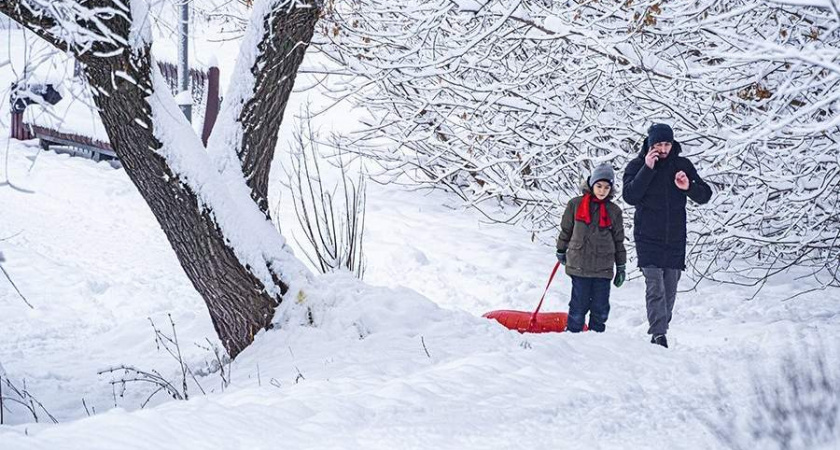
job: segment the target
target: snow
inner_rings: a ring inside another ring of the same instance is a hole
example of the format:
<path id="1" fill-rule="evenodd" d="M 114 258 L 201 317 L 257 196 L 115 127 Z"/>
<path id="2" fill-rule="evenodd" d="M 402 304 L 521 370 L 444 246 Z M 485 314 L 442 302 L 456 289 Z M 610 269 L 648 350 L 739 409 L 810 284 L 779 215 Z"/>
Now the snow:
<path id="1" fill-rule="evenodd" d="M 457 6 L 460 12 L 477 12 L 481 10 L 485 6 L 486 2 L 482 2 L 474 0 L 449 0 Z"/>
<path id="2" fill-rule="evenodd" d="M 186 90 L 182 91 L 175 96 L 174 99 L 177 105 L 181 106 L 184 105 L 192 105 L 193 102 L 191 92 Z"/>
<path id="3" fill-rule="evenodd" d="M 145 46 L 151 44 L 153 40 L 150 22 L 150 6 L 148 0 L 130 0 L 131 17 L 133 18 L 129 35 L 129 43 L 132 49 L 136 51 L 141 49 Z"/>
<path id="4" fill-rule="evenodd" d="M 563 36 L 568 35 L 571 31 L 569 26 L 563 20 L 556 16 L 548 16 L 543 19 L 543 26 L 547 29 L 559 36 Z"/>
<path id="5" fill-rule="evenodd" d="M 275 320 L 277 329 L 262 334 L 233 364 L 233 384 L 221 393 L 217 373 L 198 378 L 209 394 L 183 402 L 157 398 L 148 408 L 137 408 L 150 390 L 131 385 L 115 409 L 108 377 L 95 372 L 124 363 L 155 370 L 175 379 L 178 364 L 155 349 L 148 316 L 161 328 L 171 313 L 189 364 L 204 367 L 212 356 L 195 345 L 215 337 L 206 309 L 184 275 L 150 212 L 123 172 L 103 163 L 36 150 L 31 143 L 6 142 L 11 180 L 34 193 L 0 188 L 0 204 L 4 205 L 2 249 L 8 259 L 3 265 L 36 309 L 30 311 L 7 283 L 0 284 L 0 321 L 7 337 L 0 345 L 0 360 L 13 381 L 26 380 L 29 390 L 60 420 L 60 425 L 36 424 L 21 414 L 0 430 L 3 449 L 124 448 L 264 448 L 281 441 L 293 448 L 508 448 L 512 445 L 554 447 L 560 442 L 596 442 L 603 448 L 639 448 L 656 441 L 664 448 L 712 448 L 719 445 L 700 419 L 714 414 L 718 378 L 732 393 L 734 411 L 743 411 L 749 400 L 748 375 L 757 367 L 775 367 L 781 357 L 804 344 L 835 343 L 840 325 L 835 292 L 811 294 L 787 302 L 791 284 L 768 285 L 755 301 L 745 301 L 751 290 L 709 284 L 679 295 L 670 350 L 647 343 L 642 281 L 636 276 L 614 292 L 607 334 L 520 335 L 479 317 L 488 310 L 534 308 L 554 260 L 552 249 L 530 241 L 528 233 L 515 228 L 482 224 L 479 215 L 447 206 L 452 200 L 440 193 L 426 194 L 372 184 L 369 188 L 366 285 L 343 273 L 319 278 L 297 300 L 284 302 Z M 561 276 L 550 291 L 546 310 L 565 310 L 570 280 Z M 81 399 L 97 412 L 87 418 Z M 307 309 L 311 309 L 315 325 L 308 325 Z M 292 221 L 286 210 L 280 220 Z"/>
<path id="6" fill-rule="evenodd" d="M 555 261 L 553 249 L 519 228 L 491 224 L 444 193 L 368 183 L 365 249 L 367 268 L 364 284 L 344 273 L 313 277 L 279 307 L 272 331 L 264 332 L 231 365 L 232 383 L 224 389 L 206 340 L 218 344 L 206 307 L 185 276 L 156 221 L 124 171 L 107 164 L 38 150 L 35 141 L 23 142 L 0 138 L 4 154 L 0 177 L 0 263 L 34 308 L 28 308 L 5 278 L 0 277 L 0 375 L 31 392 L 61 423 L 37 423 L 19 407 L 8 412 L 0 432 L 1 449 L 165 449 L 208 448 L 405 449 L 568 448 L 574 447 L 695 449 L 724 447 L 708 424 L 735 423 L 740 436 L 748 436 L 755 397 L 751 379 L 758 375 L 772 388 L 791 354 L 808 369 L 808 349 L 823 348 L 829 367 L 838 367 L 838 290 L 812 292 L 789 300 L 791 293 L 818 286 L 818 280 L 795 273 L 773 279 L 753 300 L 754 288 L 705 283 L 682 280 L 668 350 L 647 343 L 643 280 L 635 269 L 622 289 L 613 289 L 607 333 L 520 335 L 479 316 L 492 309 L 534 309 Z M 202 195 L 240 205 L 241 187 L 212 176 L 213 168 L 165 91 L 152 99 L 154 112 L 176 118 L 157 131 L 172 150 L 165 156 Z M 190 401 L 175 401 L 158 394 L 146 408 L 139 408 L 152 389 L 131 383 L 124 392 L 111 390 L 112 375 L 96 372 L 123 364 L 158 371 L 169 380 L 178 380 L 178 363 L 156 347 L 149 319 L 166 332 L 170 315 L 175 323 L 184 357 L 207 394 L 189 381 Z M 272 172 L 272 199 L 288 245 L 301 254 L 292 238 L 296 229 L 290 194 L 282 185 L 282 157 Z M 282 248 L 262 222 L 257 226 L 231 225 L 254 253 Z M 543 311 L 565 311 L 570 291 L 570 278 L 560 275 L 550 289 Z M 326 132 L 353 126 L 346 106 L 317 119 Z M 316 92 L 293 97 L 290 114 L 308 99 L 323 102 Z M 256 213 L 229 208 L 223 223 Z M 294 121 L 286 120 L 281 135 L 288 137 Z M 3 66 L 0 83 L 12 77 Z M 840 435 L 822 447 L 836 448 Z M 223 74 L 233 68 L 223 59 Z M 753 442 L 752 448 L 774 448 Z"/>
<path id="7" fill-rule="evenodd" d="M 24 120 L 28 123 L 60 131 L 89 137 L 107 143 L 109 139 L 90 95 L 83 86 L 65 82 L 69 95 L 63 97 L 61 101 L 55 105 L 46 107 L 38 105 L 30 105 L 24 112 Z"/>
<path id="8" fill-rule="evenodd" d="M 819 8 L 824 8 L 829 9 L 834 6 L 833 0 L 770 0 L 771 2 L 780 4 L 784 5 L 807 6 Z"/>

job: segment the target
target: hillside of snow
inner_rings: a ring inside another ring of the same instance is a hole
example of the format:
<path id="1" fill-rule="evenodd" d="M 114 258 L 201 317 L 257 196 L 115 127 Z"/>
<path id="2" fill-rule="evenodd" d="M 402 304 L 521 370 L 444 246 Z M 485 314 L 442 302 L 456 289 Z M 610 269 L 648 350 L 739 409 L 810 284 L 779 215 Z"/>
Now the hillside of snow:
<path id="1" fill-rule="evenodd" d="M 752 301 L 750 290 L 703 284 L 695 291 L 680 293 L 672 331 L 673 348 L 666 350 L 647 343 L 642 280 L 634 278 L 614 293 L 607 333 L 520 335 L 479 317 L 491 309 L 529 309 L 535 306 L 554 261 L 552 248 L 531 242 L 528 234 L 515 228 L 482 224 L 479 215 L 448 206 L 451 200 L 439 193 L 425 194 L 371 184 L 368 203 L 367 274 L 364 284 L 342 274 L 320 277 L 303 298 L 286 301 L 276 319 L 277 328 L 265 333 L 230 366 L 231 384 L 222 392 L 218 371 L 196 376 L 206 395 L 190 382 L 190 401 L 168 401 L 162 394 L 140 410 L 152 387 L 129 384 L 124 391 L 109 384 L 115 375 L 96 372 L 124 364 L 159 372 L 170 380 L 179 380 L 178 363 L 156 347 L 149 317 L 165 332 L 171 314 L 187 363 L 197 371 L 215 361 L 206 340 L 216 341 L 206 309 L 181 270 L 151 214 L 123 172 L 107 164 L 38 150 L 33 143 L 5 142 L 8 178 L 17 188 L 1 187 L 3 267 L 35 309 L 26 306 L 8 282 L 0 283 L 0 321 L 6 337 L 0 345 L 0 359 L 9 379 L 27 388 L 60 423 L 36 423 L 24 413 L 11 417 L 0 430 L 2 448 L 266 448 L 281 443 L 293 448 L 511 448 L 529 444 L 566 449 L 565 443 L 588 443 L 597 448 L 714 448 L 721 445 L 705 422 L 719 420 L 718 406 L 740 417 L 748 417 L 753 399 L 751 376 L 757 372 L 767 384 L 780 380 L 782 359 L 821 345 L 836 368 L 836 345 L 840 323 L 836 292 L 820 292 L 784 301 L 793 286 L 779 283 L 768 286 Z M 569 279 L 560 277 L 550 291 L 547 310 L 565 310 L 569 292 Z"/>

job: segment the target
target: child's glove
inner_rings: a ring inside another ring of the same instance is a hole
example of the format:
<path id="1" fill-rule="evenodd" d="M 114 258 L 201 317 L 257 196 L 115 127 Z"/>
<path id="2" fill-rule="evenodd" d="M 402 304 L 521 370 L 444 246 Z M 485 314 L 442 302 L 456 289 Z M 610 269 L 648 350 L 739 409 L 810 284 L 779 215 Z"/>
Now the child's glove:
<path id="1" fill-rule="evenodd" d="M 560 263 L 561 264 L 565 266 L 567 261 L 565 252 L 559 251 L 557 251 L 556 254 L 557 259 Z"/>
<path id="2" fill-rule="evenodd" d="M 618 288 L 622 286 L 626 278 L 626 265 L 616 265 L 616 273 L 615 277 L 613 281 L 614 286 Z"/>

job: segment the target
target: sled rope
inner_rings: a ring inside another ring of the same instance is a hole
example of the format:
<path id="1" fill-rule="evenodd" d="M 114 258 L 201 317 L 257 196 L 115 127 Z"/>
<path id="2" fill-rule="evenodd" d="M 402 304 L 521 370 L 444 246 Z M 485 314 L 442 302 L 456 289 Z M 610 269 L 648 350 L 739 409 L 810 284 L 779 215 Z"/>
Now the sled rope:
<path id="1" fill-rule="evenodd" d="M 555 265 L 552 271 L 547 284 L 538 305 L 536 309 L 533 313 L 529 325 L 529 329 L 531 329 L 535 326 L 538 314 L 540 310 L 548 290 L 560 266 L 559 260 Z"/>

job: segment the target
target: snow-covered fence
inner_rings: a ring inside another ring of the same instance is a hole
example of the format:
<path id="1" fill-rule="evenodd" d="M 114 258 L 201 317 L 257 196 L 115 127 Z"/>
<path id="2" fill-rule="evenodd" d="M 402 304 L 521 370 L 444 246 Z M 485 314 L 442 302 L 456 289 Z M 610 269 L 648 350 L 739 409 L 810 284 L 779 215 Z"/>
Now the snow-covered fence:
<path id="1" fill-rule="evenodd" d="M 41 104 L 47 106 L 54 105 L 63 98 L 61 94 L 51 83 L 13 83 L 10 95 L 11 119 L 11 125 L 10 130 L 12 138 L 20 140 L 27 140 L 34 138 L 32 128 L 26 125 L 25 126 L 23 114 L 29 104 Z"/>
<path id="2" fill-rule="evenodd" d="M 202 140 L 206 146 L 209 134 L 215 122 L 215 118 L 219 108 L 219 69 L 215 66 L 210 66 L 206 70 L 198 69 L 193 67 L 189 69 L 190 91 L 193 105 L 205 105 L 204 123 L 202 136 Z M 158 65 L 170 89 L 175 96 L 178 92 L 178 68 L 176 64 L 162 60 Z M 208 112 L 212 112 L 212 120 L 208 121 Z M 206 129 L 209 123 L 210 129 Z"/>
<path id="3" fill-rule="evenodd" d="M 26 140 L 33 139 L 34 135 L 30 127 L 24 124 L 23 116 L 23 112 L 17 112 L 13 110 L 11 113 L 11 117 L 10 134 L 11 138 L 19 140 Z"/>

